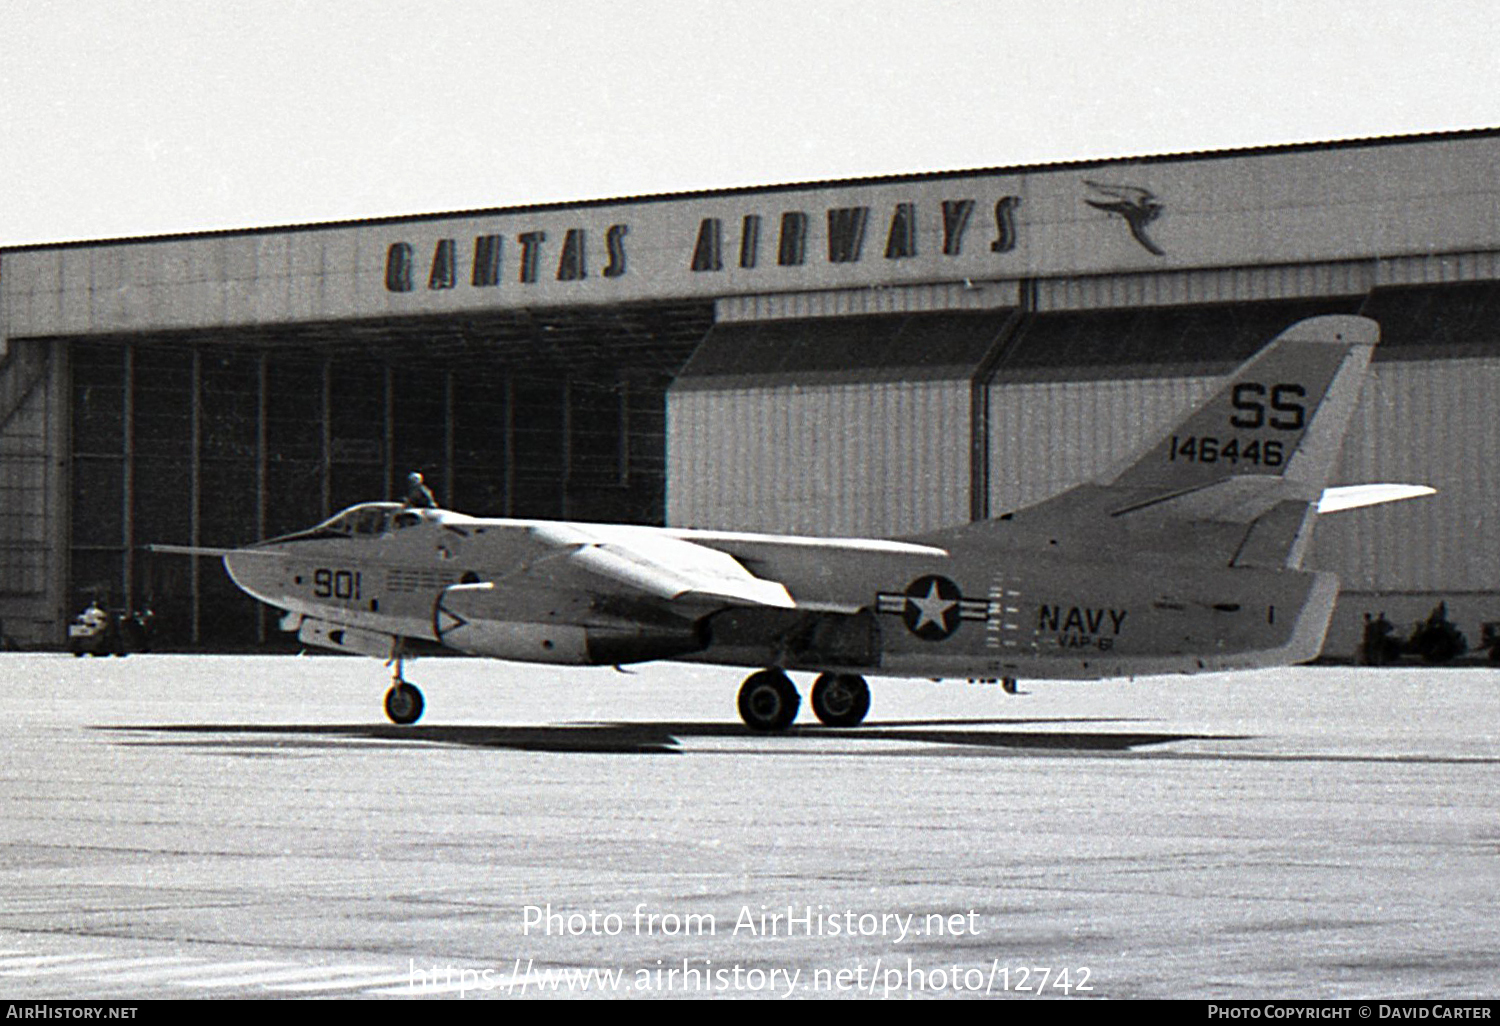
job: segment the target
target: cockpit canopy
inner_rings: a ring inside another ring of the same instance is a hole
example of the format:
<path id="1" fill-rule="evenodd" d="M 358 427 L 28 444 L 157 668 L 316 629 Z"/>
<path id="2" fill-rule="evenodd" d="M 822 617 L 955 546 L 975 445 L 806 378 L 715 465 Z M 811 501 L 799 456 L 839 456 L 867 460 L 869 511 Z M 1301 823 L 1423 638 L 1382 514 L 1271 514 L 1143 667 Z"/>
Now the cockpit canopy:
<path id="1" fill-rule="evenodd" d="M 391 532 L 419 525 L 424 522 L 424 511 L 395 502 L 369 502 L 348 508 L 313 529 L 313 534 L 326 537 L 330 536 L 360 538 L 370 538 L 382 536 Z"/>
<path id="2" fill-rule="evenodd" d="M 401 502 L 362 502 L 348 508 L 310 529 L 265 540 L 262 545 L 273 545 L 287 542 L 320 539 L 378 539 L 403 530 L 430 525 L 437 525 L 464 535 L 464 529 L 457 524 L 470 521 L 468 517 L 448 511 L 413 507 Z"/>

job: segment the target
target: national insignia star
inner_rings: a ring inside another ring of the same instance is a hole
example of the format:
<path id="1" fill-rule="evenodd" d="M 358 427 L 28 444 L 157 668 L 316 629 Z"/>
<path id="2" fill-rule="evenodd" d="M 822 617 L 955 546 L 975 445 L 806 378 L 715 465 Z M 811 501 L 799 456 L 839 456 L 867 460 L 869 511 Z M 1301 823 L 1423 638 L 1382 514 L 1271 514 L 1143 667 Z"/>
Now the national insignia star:
<path id="1" fill-rule="evenodd" d="M 911 629 L 915 631 L 921 629 L 928 624 L 932 624 L 944 631 L 948 630 L 947 613 L 957 605 L 957 599 L 944 599 L 939 593 L 938 581 L 930 582 L 928 594 L 924 597 L 908 596 L 908 601 L 916 607 L 919 613 L 918 619 Z"/>

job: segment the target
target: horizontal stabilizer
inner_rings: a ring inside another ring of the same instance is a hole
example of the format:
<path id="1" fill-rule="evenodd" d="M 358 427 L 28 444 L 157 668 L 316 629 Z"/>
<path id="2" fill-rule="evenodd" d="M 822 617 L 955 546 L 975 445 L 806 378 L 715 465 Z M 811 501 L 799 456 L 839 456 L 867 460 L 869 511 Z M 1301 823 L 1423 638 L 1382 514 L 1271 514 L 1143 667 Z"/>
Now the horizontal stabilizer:
<path id="1" fill-rule="evenodd" d="M 1333 487 L 1325 489 L 1317 507 L 1318 513 L 1325 514 L 1435 494 L 1436 490 L 1430 486 L 1403 484 L 1376 483 L 1372 484 Z"/>
<path id="2" fill-rule="evenodd" d="M 1143 512 L 1161 514 L 1180 519 L 1247 523 L 1256 519 L 1278 502 L 1297 497 L 1294 489 L 1284 486 L 1280 478 L 1260 476 L 1246 476 L 1223 479 L 1211 485 L 1138 501 L 1111 512 L 1116 517 Z M 1370 484 L 1330 487 L 1323 490 L 1317 502 L 1317 513 L 1327 514 L 1432 495 L 1437 489 L 1424 485 L 1375 483 Z"/>

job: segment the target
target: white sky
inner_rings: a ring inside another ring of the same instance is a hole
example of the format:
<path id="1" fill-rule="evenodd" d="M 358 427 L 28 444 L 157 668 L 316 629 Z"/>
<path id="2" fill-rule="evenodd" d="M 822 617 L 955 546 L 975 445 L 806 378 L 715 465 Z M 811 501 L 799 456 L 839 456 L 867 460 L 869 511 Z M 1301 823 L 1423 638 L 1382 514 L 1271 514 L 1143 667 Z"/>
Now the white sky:
<path id="1" fill-rule="evenodd" d="M 0 6 L 0 245 L 360 218 L 721 187 L 1500 126 L 1500 5 L 1486 0 L 1237 0 L 695 0 L 451 0 L 444 2 L 242 0 L 218 5 L 197 0 L 13 0 Z"/>

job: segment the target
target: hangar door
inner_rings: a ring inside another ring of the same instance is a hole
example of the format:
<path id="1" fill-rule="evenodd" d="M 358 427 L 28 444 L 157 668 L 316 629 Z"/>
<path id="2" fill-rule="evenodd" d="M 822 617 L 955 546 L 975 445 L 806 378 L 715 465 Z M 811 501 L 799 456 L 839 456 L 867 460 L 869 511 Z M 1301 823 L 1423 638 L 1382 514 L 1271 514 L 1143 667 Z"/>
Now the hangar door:
<path id="1" fill-rule="evenodd" d="M 229 547 L 307 527 L 356 502 L 402 497 L 406 473 L 419 469 L 443 506 L 473 515 L 557 518 L 650 524 L 663 522 L 665 391 L 707 326 L 709 311 L 697 307 L 584 314 L 412 322 L 249 333 L 71 341 L 72 499 L 69 592 L 77 609 L 96 595 L 114 607 L 153 608 L 163 647 L 255 647 L 278 638 L 269 613 L 234 587 L 216 560 L 150 554 L 141 548 L 153 542 Z"/>
<path id="2" fill-rule="evenodd" d="M 886 536 L 912 533 L 969 520 L 972 502 L 976 383 L 1014 325 L 1014 310 L 794 319 L 715 325 L 671 389 L 668 399 L 668 521 L 674 525 L 811 534 Z"/>

